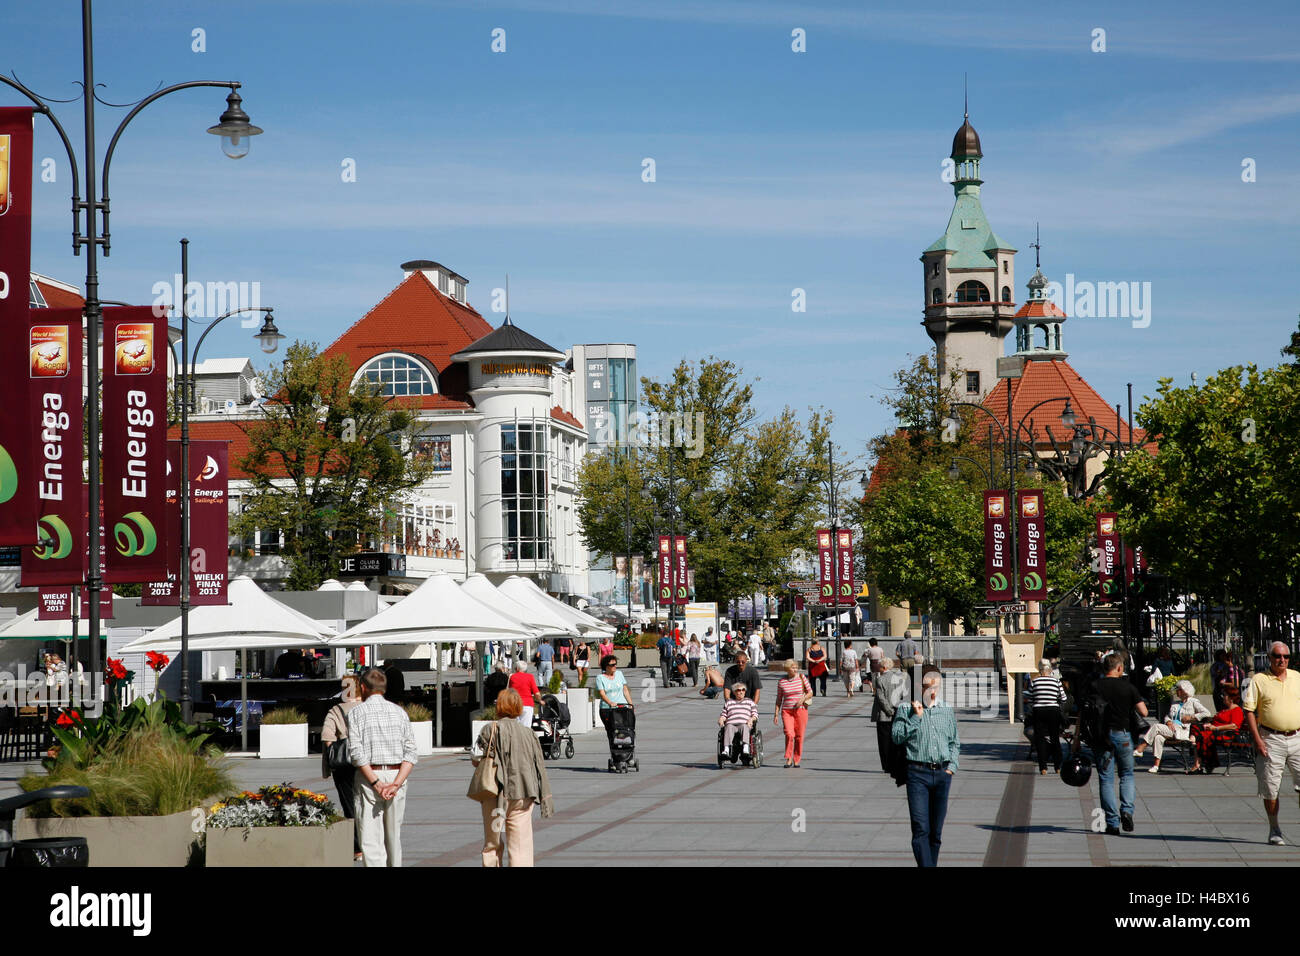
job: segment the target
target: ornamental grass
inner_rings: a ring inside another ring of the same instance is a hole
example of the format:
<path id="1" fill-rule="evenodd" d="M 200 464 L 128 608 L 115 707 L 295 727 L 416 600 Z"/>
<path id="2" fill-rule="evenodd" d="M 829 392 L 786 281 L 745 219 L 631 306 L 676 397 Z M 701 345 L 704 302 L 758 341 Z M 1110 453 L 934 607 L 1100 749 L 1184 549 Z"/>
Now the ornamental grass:
<path id="1" fill-rule="evenodd" d="M 307 724 L 307 718 L 304 712 L 294 707 L 281 707 L 267 714 L 261 720 L 262 725 L 286 725 Z"/>

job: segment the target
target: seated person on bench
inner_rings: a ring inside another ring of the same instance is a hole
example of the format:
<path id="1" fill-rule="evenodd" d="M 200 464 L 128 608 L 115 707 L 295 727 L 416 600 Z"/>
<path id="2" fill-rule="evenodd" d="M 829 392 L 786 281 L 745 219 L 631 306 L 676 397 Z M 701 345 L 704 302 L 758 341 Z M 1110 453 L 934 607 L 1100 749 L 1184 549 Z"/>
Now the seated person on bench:
<path id="1" fill-rule="evenodd" d="M 1240 731 L 1245 715 L 1239 704 L 1240 695 L 1236 686 L 1224 685 L 1220 690 L 1223 696 L 1223 708 L 1211 721 L 1191 726 L 1191 734 L 1196 743 L 1197 756 L 1194 765 L 1189 769 L 1188 773 L 1209 773 L 1219 765 L 1215 744 L 1229 745 Z"/>
<path id="2" fill-rule="evenodd" d="M 751 730 L 756 726 L 758 717 L 757 705 L 753 701 L 748 699 L 747 686 L 739 681 L 731 689 L 732 697 L 725 702 L 718 721 L 720 726 L 724 727 L 723 747 L 724 751 L 729 750 L 737 734 L 743 734 L 742 740 L 745 744 L 749 743 Z"/>

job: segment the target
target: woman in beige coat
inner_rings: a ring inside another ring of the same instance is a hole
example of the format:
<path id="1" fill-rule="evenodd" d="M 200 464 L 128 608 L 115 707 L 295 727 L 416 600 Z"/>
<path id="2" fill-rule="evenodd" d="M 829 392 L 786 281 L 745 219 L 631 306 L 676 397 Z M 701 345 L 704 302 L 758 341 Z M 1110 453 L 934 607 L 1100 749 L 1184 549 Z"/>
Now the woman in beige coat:
<path id="1" fill-rule="evenodd" d="M 326 713 L 321 732 L 322 754 L 322 773 L 325 778 L 332 777 L 336 787 L 340 809 L 346 819 L 355 820 L 354 795 L 354 785 L 355 768 L 349 766 L 331 771 L 328 758 L 330 744 L 338 740 L 346 739 L 348 735 L 347 713 L 360 702 L 359 686 L 355 675 L 349 674 L 340 679 L 342 687 L 341 700 Z M 361 859 L 361 850 L 354 826 L 354 859 Z"/>
<path id="2" fill-rule="evenodd" d="M 516 720 L 523 710 L 522 698 L 512 688 L 499 693 L 496 702 L 497 720 L 480 732 L 475 752 L 485 754 L 493 736 L 497 769 L 498 800 L 481 800 L 484 832 L 483 867 L 503 866 L 503 853 L 507 853 L 510 867 L 532 867 L 534 862 L 531 814 L 534 804 L 541 803 L 543 818 L 553 815 L 553 801 L 545 766 L 545 759 L 535 734 Z M 476 767 L 481 758 L 473 758 Z"/>

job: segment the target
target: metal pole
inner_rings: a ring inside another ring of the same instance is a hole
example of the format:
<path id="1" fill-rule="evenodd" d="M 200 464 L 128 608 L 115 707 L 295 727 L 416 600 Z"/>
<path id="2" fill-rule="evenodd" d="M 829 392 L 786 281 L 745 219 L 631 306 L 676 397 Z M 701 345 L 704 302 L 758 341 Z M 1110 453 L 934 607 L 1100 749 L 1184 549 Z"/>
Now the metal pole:
<path id="1" fill-rule="evenodd" d="M 434 747 L 442 747 L 442 699 L 443 675 L 442 671 L 443 647 L 441 641 L 435 638 L 433 648 L 436 655 L 436 689 L 435 710 Z"/>
<path id="2" fill-rule="evenodd" d="M 832 569 L 833 601 L 831 641 L 835 654 L 836 667 L 838 668 L 840 659 L 840 644 L 838 615 L 839 601 L 839 578 L 838 574 L 839 562 L 839 551 L 837 529 L 837 513 L 836 490 L 833 460 L 833 443 L 828 439 L 827 443 L 829 480 L 829 499 L 832 549 Z"/>
<path id="3" fill-rule="evenodd" d="M 247 665 L 246 648 L 240 647 L 241 699 L 241 752 L 248 753 L 248 726 Z"/>
<path id="4" fill-rule="evenodd" d="M 100 448 L 101 426 L 99 349 L 101 324 L 101 308 L 98 289 L 97 253 L 99 240 L 95 148 L 93 37 L 91 0 L 82 0 L 83 54 L 84 167 L 86 178 L 86 243 L 87 259 L 85 312 L 87 329 L 88 483 L 88 555 L 86 582 L 89 602 L 90 662 L 92 676 L 101 672 L 99 639 L 100 631 L 99 593 L 102 585 L 100 570 Z"/>
<path id="5" fill-rule="evenodd" d="M 1008 509 L 1011 514 L 1011 573 L 1013 588 L 1013 606 L 1019 603 L 1018 544 L 1018 521 L 1016 517 L 1016 455 L 1015 451 L 1012 418 L 1013 413 L 1012 400 L 1012 379 L 1007 378 L 1007 399 L 1006 448 L 1009 479 L 1009 496 Z M 1019 612 L 1015 610 L 1011 616 L 1012 633 L 1020 632 Z"/>
<path id="6" fill-rule="evenodd" d="M 184 238 L 180 240 L 182 278 L 180 300 L 182 334 L 181 338 L 182 366 L 180 372 L 181 418 L 180 533 L 181 537 L 177 586 L 181 625 L 180 645 L 181 687 L 180 703 L 184 720 L 188 723 L 192 718 L 188 656 L 190 596 L 189 590 L 190 542 L 190 453 L 189 410 L 192 380 L 189 357 L 187 292 L 188 284 L 188 239 Z"/>

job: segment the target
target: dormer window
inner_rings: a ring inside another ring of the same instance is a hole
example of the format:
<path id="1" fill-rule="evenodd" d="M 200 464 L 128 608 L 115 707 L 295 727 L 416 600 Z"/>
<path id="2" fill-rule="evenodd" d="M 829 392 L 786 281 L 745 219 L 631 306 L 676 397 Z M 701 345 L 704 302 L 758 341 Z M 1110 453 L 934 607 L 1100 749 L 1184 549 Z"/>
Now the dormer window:
<path id="1" fill-rule="evenodd" d="M 394 352 L 376 357 L 364 365 L 358 374 L 356 381 L 363 381 L 379 386 L 383 396 L 409 396 L 437 394 L 437 387 L 431 375 L 423 365 L 411 358 Z"/>
<path id="2" fill-rule="evenodd" d="M 438 277 L 438 289 L 444 294 L 449 294 L 449 278 L 446 272 L 439 270 Z"/>
<path id="3" fill-rule="evenodd" d="M 988 288 L 981 282 L 974 280 L 967 280 L 958 286 L 956 298 L 957 303 L 977 303 L 990 301 L 990 294 Z"/>

